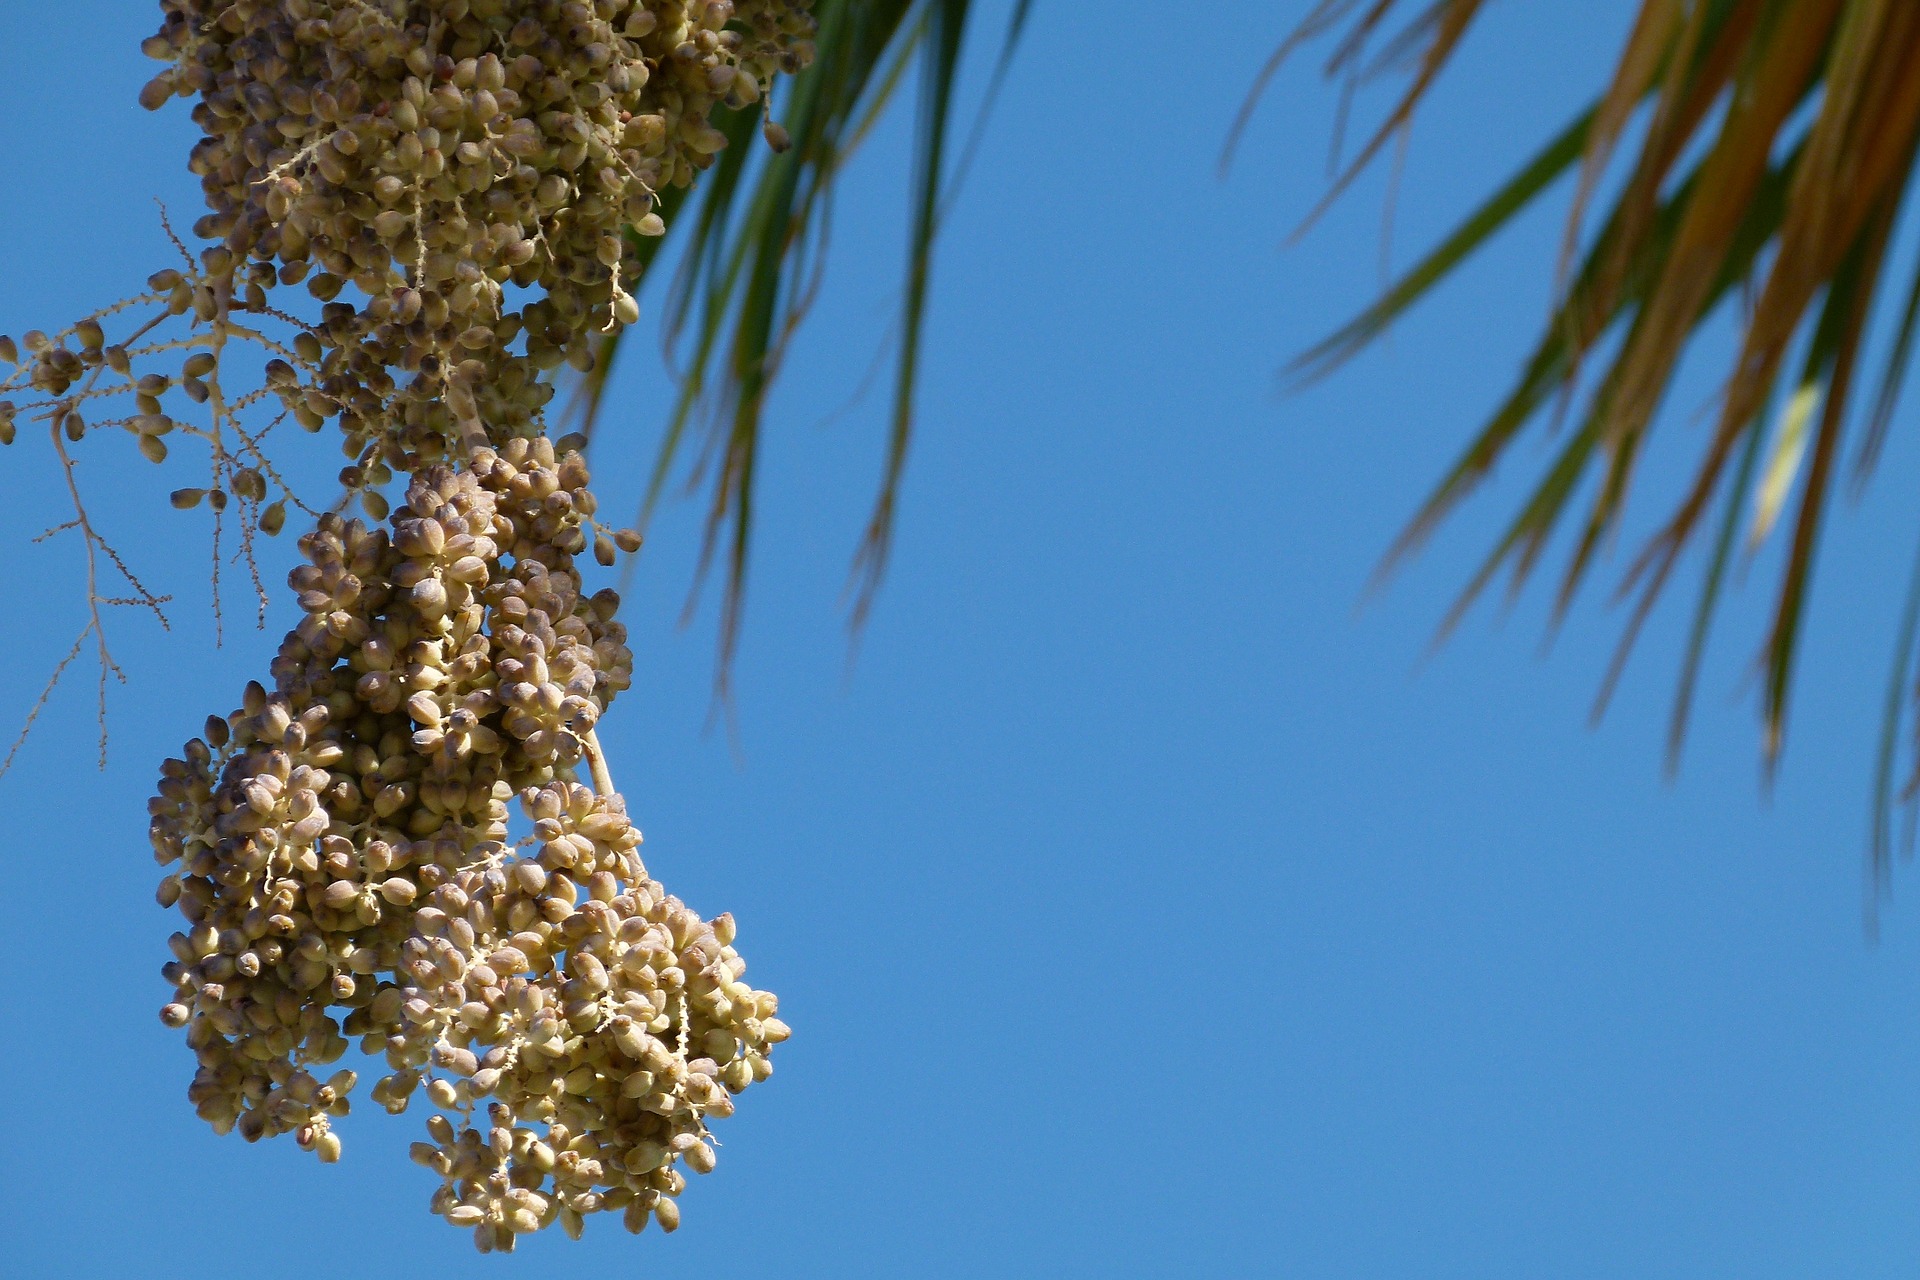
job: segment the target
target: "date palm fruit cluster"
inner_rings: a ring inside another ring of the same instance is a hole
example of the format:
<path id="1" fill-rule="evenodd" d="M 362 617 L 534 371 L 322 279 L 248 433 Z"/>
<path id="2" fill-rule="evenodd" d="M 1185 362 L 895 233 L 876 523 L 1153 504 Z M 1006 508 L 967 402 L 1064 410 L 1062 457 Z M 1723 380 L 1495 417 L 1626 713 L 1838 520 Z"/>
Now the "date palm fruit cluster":
<path id="1" fill-rule="evenodd" d="M 170 64 L 144 88 L 141 101 L 156 109 L 174 96 L 195 98 L 194 119 L 204 135 L 190 157 L 210 208 L 194 230 L 220 243 L 201 257 L 210 290 L 261 310 L 276 287 L 301 284 L 325 305 L 315 333 L 323 348 L 303 386 L 285 369 L 277 386 L 296 413 L 339 423 L 345 450 L 408 472 L 443 458 L 454 418 L 477 416 L 494 436 L 531 432 L 553 384 L 538 377 L 564 360 L 589 363 L 591 335 L 638 318 L 623 275 L 633 233 L 661 234 L 658 191 L 689 184 L 727 142 L 711 113 L 760 101 L 778 70 L 795 71 L 812 56 L 810 0 L 163 0 L 164 23 L 145 48 Z"/>
<path id="2" fill-rule="evenodd" d="M 275 397 L 311 431 L 335 423 L 370 522 L 321 513 L 289 580 L 302 613 L 261 684 L 165 765 L 150 815 L 163 902 L 185 915 L 163 974 L 176 988 L 162 1021 L 183 1029 L 199 1063 L 188 1096 L 209 1124 L 252 1140 L 286 1133 L 331 1163 L 357 1073 L 332 1068 L 354 1043 L 386 1064 L 371 1097 L 396 1115 L 423 1092 L 434 1109 L 413 1157 L 442 1178 L 431 1207 L 490 1251 L 555 1222 L 577 1236 L 588 1213 L 619 1210 L 628 1229 L 677 1227 L 684 1170 L 714 1167 L 710 1119 L 727 1116 L 788 1033 L 772 994 L 745 985 L 730 915 L 705 920 L 650 878 L 594 729 L 632 672 L 614 593 L 584 588 L 578 558 L 637 548 L 637 536 L 600 527 L 580 453 L 546 439 L 541 413 L 562 360 L 585 366 L 592 333 L 633 322 L 627 235 L 659 235 L 658 190 L 691 182 L 726 141 L 711 113 L 756 102 L 812 55 L 808 0 L 163 0 L 165 22 L 146 50 L 169 64 L 141 95 L 146 106 L 189 97 L 204 137 L 192 154 L 211 209 L 194 230 L 213 245 L 141 297 L 191 325 L 194 336 L 125 350 L 217 362 L 229 338 L 268 348 L 263 388 L 225 409 Z M 23 375 L 45 396 L 84 394 L 90 369 L 129 362 L 54 353 L 102 347 L 77 328 L 38 343 Z M 304 282 L 321 315 L 283 344 L 265 322 L 294 321 L 269 293 Z M 401 474 L 405 501 L 391 511 L 378 489 Z"/>
<path id="3" fill-rule="evenodd" d="M 390 1067 L 372 1097 L 397 1114 L 423 1084 L 437 1112 L 414 1156 L 445 1180 L 432 1205 L 489 1249 L 556 1221 L 576 1235 L 586 1213 L 620 1209 L 629 1228 L 678 1225 L 679 1163 L 704 1173 L 715 1165 L 706 1122 L 732 1113 L 733 1095 L 769 1073 L 768 1049 L 787 1035 L 772 995 L 744 985 L 730 917 L 706 922 L 649 878 L 621 800 L 570 778 L 594 750 L 592 727 L 629 678 L 630 660 L 611 591 L 585 596 L 573 561 L 592 502 L 578 453 L 557 457 L 547 440 L 478 450 L 465 472 L 437 466 L 415 478 L 388 532 L 330 516 L 300 542 L 308 561 L 290 575 L 304 615 L 273 662 L 274 690 L 251 686 L 242 706 L 165 766 L 152 826 L 157 857 L 172 867 L 160 895 L 187 917 L 167 971 L 177 990 L 162 1019 L 185 1030 L 200 1064 L 189 1094 L 206 1120 L 254 1139 L 288 1132 L 329 1161 L 341 1151 L 328 1119 L 345 1108 L 352 1071 L 321 1080 L 310 1068 L 338 1060 L 354 1035 Z M 533 827 L 525 839 L 509 842 L 508 805 L 517 798 Z"/>

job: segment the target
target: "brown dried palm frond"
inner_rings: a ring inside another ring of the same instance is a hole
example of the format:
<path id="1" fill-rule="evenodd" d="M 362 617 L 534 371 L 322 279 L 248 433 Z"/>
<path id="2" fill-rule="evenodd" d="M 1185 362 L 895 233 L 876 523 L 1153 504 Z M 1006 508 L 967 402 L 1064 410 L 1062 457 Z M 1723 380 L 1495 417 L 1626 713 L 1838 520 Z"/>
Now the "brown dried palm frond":
<path id="1" fill-rule="evenodd" d="M 1704 540 L 1710 549 L 1671 723 L 1669 751 L 1677 752 L 1685 731 L 1702 651 L 1743 523 L 1749 548 L 1773 536 L 1787 542 L 1760 664 L 1764 751 L 1770 767 L 1780 750 L 1815 556 L 1851 431 L 1856 479 L 1878 459 L 1913 346 L 1920 276 L 1907 285 L 1889 354 L 1859 412 L 1860 359 L 1888 264 L 1887 249 L 1920 143 L 1920 6 L 1895 0 L 1643 0 L 1610 79 L 1591 105 L 1374 304 L 1295 363 L 1298 373 L 1318 377 L 1356 353 L 1564 174 L 1579 174 L 1556 304 L 1520 379 L 1388 553 L 1388 567 L 1414 549 L 1492 470 L 1530 424 L 1575 415 L 1555 458 L 1465 590 L 1442 630 L 1505 568 L 1516 586 L 1531 575 L 1556 530 L 1575 530 L 1557 592 L 1560 611 L 1594 568 L 1596 551 L 1619 527 L 1646 441 L 1686 348 L 1712 315 L 1745 300 L 1738 354 L 1726 374 L 1705 449 L 1680 498 L 1628 567 L 1619 591 L 1632 602 L 1625 633 L 1595 710 L 1602 710 L 1642 624 L 1689 546 Z M 1484 0 L 1435 0 L 1411 18 L 1395 39 L 1412 52 L 1410 82 L 1336 191 L 1409 120 L 1481 8 Z M 1304 35 L 1345 27 L 1328 72 L 1353 76 L 1399 7 L 1394 0 L 1323 0 L 1300 28 Z M 1915 630 L 1909 604 L 1883 740 L 1873 842 L 1876 883 L 1885 875 L 1895 757 Z M 1591 207 L 1631 128 L 1645 127 L 1609 205 L 1595 216 Z"/>

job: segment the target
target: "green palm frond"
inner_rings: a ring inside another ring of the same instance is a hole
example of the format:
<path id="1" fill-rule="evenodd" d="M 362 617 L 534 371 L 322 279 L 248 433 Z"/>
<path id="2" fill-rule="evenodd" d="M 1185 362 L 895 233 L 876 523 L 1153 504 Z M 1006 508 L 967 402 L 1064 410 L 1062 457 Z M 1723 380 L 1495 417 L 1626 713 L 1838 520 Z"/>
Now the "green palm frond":
<path id="1" fill-rule="evenodd" d="M 1724 307 L 1744 303 L 1740 347 L 1723 385 L 1709 441 L 1680 499 L 1629 566 L 1618 592 L 1632 603 L 1624 636 L 1595 711 L 1602 709 L 1644 620 L 1665 591 L 1683 552 L 1715 525 L 1682 669 L 1668 746 L 1679 750 L 1704 645 L 1735 546 L 1784 539 L 1784 563 L 1760 660 L 1764 754 L 1771 767 L 1782 747 L 1796 655 L 1818 546 L 1850 428 L 1860 437 L 1852 464 L 1857 480 L 1871 470 L 1889 426 L 1920 318 L 1920 276 L 1905 293 L 1900 323 L 1862 424 L 1850 413 L 1866 335 L 1888 265 L 1886 253 L 1920 146 L 1920 6 L 1889 0 L 1643 0 L 1612 75 L 1590 106 L 1373 305 L 1294 363 L 1296 374 L 1321 377 L 1367 345 L 1560 178 L 1579 170 L 1559 289 L 1542 337 L 1515 387 L 1391 548 L 1384 568 L 1400 562 L 1487 476 L 1528 427 L 1579 403 L 1578 421 L 1520 512 L 1462 594 L 1443 629 L 1504 569 L 1517 589 L 1536 569 L 1552 535 L 1569 526 L 1577 530 L 1555 601 L 1557 618 L 1594 569 L 1596 552 L 1618 529 L 1663 398 L 1694 335 Z M 1337 177 L 1330 199 L 1408 122 L 1482 6 L 1483 0 L 1434 0 L 1405 23 L 1392 45 L 1410 60 L 1410 83 L 1356 161 Z M 1397 8 L 1396 0 L 1322 0 L 1296 33 L 1296 40 L 1345 27 L 1327 71 L 1353 77 Z M 1881 764 L 1873 859 L 1883 880 L 1899 720 L 1912 714 L 1916 691 L 1907 686 L 1916 636 L 1910 623 L 1901 638 Z M 1589 229 L 1588 208 L 1635 122 L 1645 127 L 1611 204 Z"/>
<path id="2" fill-rule="evenodd" d="M 899 490 L 913 425 L 914 396 L 934 245 L 942 213 L 966 162 L 950 173 L 946 160 L 956 74 L 970 18 L 970 0 L 819 0 L 815 58 L 773 107 L 789 145 L 777 153 L 750 145 L 763 126 L 763 102 L 715 118 L 728 140 L 690 209 L 681 207 L 682 191 L 667 193 L 663 215 L 682 256 L 664 303 L 668 345 L 680 355 L 679 392 L 650 468 L 640 522 L 650 517 L 698 427 L 704 430 L 692 481 L 710 486 L 700 576 L 723 554 L 727 576 L 719 630 L 717 687 L 723 701 L 740 631 L 753 527 L 755 474 L 766 401 L 787 346 L 817 293 L 828 239 L 834 185 L 851 157 L 917 65 L 920 89 L 892 412 L 879 494 L 853 563 L 858 586 L 852 613 L 853 626 L 863 623 L 886 566 Z M 608 409 L 606 391 L 622 337 L 604 339 L 593 368 L 582 379 L 573 409 L 588 436 Z M 990 107 L 1029 14 L 1030 0 L 1016 2 L 986 99 Z M 643 275 L 664 241 L 633 237 Z"/>

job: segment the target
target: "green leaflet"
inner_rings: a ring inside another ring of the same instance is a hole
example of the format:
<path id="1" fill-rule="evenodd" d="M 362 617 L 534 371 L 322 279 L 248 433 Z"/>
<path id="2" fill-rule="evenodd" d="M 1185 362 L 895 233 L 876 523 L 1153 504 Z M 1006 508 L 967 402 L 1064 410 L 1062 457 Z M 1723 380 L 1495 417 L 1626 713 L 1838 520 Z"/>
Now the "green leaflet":
<path id="1" fill-rule="evenodd" d="M 835 184 L 843 168 L 914 71 L 920 87 L 892 408 L 879 494 L 854 559 L 859 588 L 851 616 L 855 628 L 864 621 L 884 571 L 912 427 L 923 328 L 940 219 L 953 197 L 1030 14 L 1031 0 L 1015 4 L 973 136 L 951 176 L 946 160 L 958 69 L 971 16 L 969 0 L 819 0 L 815 60 L 784 89 L 772 112 L 788 132 L 792 146 L 776 156 L 757 144 L 762 104 L 714 121 L 730 138 L 690 209 L 680 207 L 681 191 L 667 193 L 666 222 L 681 263 L 665 296 L 664 324 L 680 387 L 649 468 L 640 524 L 649 519 L 675 473 L 691 457 L 688 484 L 708 489 L 701 578 L 718 559 L 726 563 L 716 687 L 723 701 L 741 627 L 754 527 L 754 498 L 766 403 L 791 337 L 805 320 L 823 270 Z M 608 409 L 607 380 L 623 341 L 617 334 L 602 344 L 594 370 L 582 378 L 572 409 L 588 435 Z M 644 268 L 663 251 L 662 240 L 635 240 Z"/>

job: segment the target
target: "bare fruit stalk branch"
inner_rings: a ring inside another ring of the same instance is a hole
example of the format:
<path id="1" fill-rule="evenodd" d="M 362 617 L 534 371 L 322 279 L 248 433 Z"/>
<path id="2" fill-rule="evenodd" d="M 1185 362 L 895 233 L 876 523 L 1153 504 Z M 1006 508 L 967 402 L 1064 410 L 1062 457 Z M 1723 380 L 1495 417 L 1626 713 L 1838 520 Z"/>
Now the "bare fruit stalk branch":
<path id="1" fill-rule="evenodd" d="M 586 756 L 588 760 L 595 790 L 601 795 L 610 799 L 618 798 L 618 793 L 613 783 L 605 754 L 598 739 L 596 730 L 589 727 L 583 738 Z"/>

